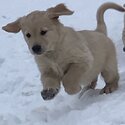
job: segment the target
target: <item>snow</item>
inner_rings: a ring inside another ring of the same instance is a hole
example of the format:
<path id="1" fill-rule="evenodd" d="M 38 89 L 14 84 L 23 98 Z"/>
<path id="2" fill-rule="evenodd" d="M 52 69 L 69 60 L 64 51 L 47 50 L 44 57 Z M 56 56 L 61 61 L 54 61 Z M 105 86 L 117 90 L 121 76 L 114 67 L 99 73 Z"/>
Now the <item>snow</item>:
<path id="1" fill-rule="evenodd" d="M 67 95 L 62 88 L 60 93 L 51 101 L 45 101 L 41 99 L 40 93 L 42 86 L 40 82 L 39 73 L 33 57 L 30 53 L 25 42 L 21 33 L 17 34 L 10 34 L 6 33 L 0 29 L 0 93 L 0 125 L 83 125 L 121 125 L 125 125 L 125 109 L 124 111 L 125 103 L 125 69 L 124 65 L 125 59 L 125 53 L 122 52 L 123 44 L 121 38 L 122 31 L 123 25 L 123 13 L 120 13 L 113 10 L 108 10 L 105 15 L 105 20 L 108 28 L 108 32 L 110 37 L 114 42 L 116 46 L 117 50 L 119 66 L 120 78 L 119 85 L 119 89 L 115 92 L 111 94 L 107 95 L 99 95 L 99 90 L 104 84 L 102 80 L 103 79 L 99 79 L 98 86 L 96 90 L 90 90 L 85 93 L 80 99 L 78 94 L 73 96 Z M 44 10 L 59 3 L 64 3 L 71 9 L 75 11 L 74 16 L 61 17 L 61 21 L 66 25 L 70 26 L 77 30 L 86 29 L 94 29 L 96 25 L 96 17 L 95 15 L 98 7 L 103 3 L 109 0 L 101 1 L 103 0 L 78 0 L 80 1 L 72 0 L 52 0 L 54 1 L 46 0 L 5 0 L 1 1 L 0 8 L 0 25 L 2 26 L 34 10 Z M 118 3 L 122 5 L 124 4 L 124 0 L 110 0 L 110 1 Z"/>

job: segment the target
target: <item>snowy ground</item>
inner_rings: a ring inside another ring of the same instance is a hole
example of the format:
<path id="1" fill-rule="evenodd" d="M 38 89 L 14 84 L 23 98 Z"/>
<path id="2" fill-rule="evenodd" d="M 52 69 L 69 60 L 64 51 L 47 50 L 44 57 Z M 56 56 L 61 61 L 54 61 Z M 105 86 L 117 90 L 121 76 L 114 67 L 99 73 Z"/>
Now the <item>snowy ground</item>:
<path id="1" fill-rule="evenodd" d="M 115 92 L 111 94 L 107 95 L 99 95 L 99 90 L 91 90 L 87 92 L 79 99 L 78 95 L 72 96 L 68 95 L 62 90 L 55 99 L 46 102 L 41 99 L 40 92 L 42 88 L 39 78 L 39 73 L 37 69 L 36 65 L 31 54 L 30 54 L 26 44 L 25 43 L 21 33 L 17 34 L 8 34 L 0 29 L 0 125 L 98 125 L 125 125 L 125 69 L 124 65 L 125 61 L 125 55 L 122 51 L 123 44 L 122 43 L 121 36 L 123 25 L 123 14 L 112 10 L 113 11 L 109 11 L 105 14 L 105 18 L 109 32 L 109 36 L 113 39 L 115 44 L 118 51 L 119 70 L 121 79 L 119 83 L 120 84 L 119 89 Z M 99 5 L 107 1 L 99 0 L 50 0 L 5 0 L 0 2 L 0 26 L 2 26 L 9 22 L 13 21 L 17 18 L 26 14 L 34 10 L 44 10 L 49 7 L 54 6 L 59 3 L 65 3 L 70 8 L 75 11 L 73 16 L 66 17 L 62 17 L 61 20 L 64 24 L 73 27 L 77 30 L 84 29 L 94 29 L 96 25 L 96 21 L 95 17 L 96 11 Z M 120 4 L 124 4 L 124 0 L 114 0 Z M 102 80 L 99 80 L 99 87 L 103 86 Z"/>

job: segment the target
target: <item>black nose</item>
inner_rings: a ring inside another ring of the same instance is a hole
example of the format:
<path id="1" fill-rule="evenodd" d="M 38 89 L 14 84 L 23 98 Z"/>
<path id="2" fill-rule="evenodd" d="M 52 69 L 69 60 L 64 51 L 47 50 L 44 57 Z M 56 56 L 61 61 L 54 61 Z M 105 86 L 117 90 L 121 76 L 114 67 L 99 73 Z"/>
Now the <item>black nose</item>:
<path id="1" fill-rule="evenodd" d="M 39 45 L 34 45 L 32 48 L 33 52 L 37 54 L 41 54 L 42 50 L 41 46 Z"/>
<path id="2" fill-rule="evenodd" d="M 125 46 L 123 49 L 124 53 L 125 51 Z"/>

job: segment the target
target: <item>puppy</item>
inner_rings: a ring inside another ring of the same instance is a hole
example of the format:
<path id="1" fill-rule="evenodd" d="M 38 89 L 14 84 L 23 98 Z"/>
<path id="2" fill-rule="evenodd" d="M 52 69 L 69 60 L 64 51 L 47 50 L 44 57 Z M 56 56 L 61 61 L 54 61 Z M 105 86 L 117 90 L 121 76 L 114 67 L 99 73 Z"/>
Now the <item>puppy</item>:
<path id="1" fill-rule="evenodd" d="M 118 70 L 117 66 L 116 53 L 114 45 L 111 40 L 107 36 L 107 32 L 105 23 L 103 18 L 104 12 L 108 9 L 114 9 L 125 13 L 125 8 L 122 7 L 114 3 L 105 3 L 98 9 L 97 14 L 97 28 L 93 31 L 84 30 L 82 31 L 76 31 L 69 27 L 64 26 L 58 19 L 60 16 L 67 15 L 72 15 L 73 11 L 69 10 L 64 4 L 60 4 L 54 7 L 50 8 L 45 11 L 35 11 L 25 16 L 18 19 L 14 22 L 8 24 L 1 28 L 8 32 L 17 33 L 20 31 L 22 31 L 24 38 L 28 45 L 29 49 L 34 56 L 39 69 L 41 73 L 41 78 L 43 86 L 43 90 L 41 94 L 44 100 L 49 100 L 55 97 L 55 96 L 59 91 L 61 83 L 64 85 L 65 91 L 69 94 L 73 94 L 77 93 L 81 90 L 82 86 L 86 86 L 87 84 L 90 88 L 94 88 L 96 86 L 96 82 L 99 74 L 101 73 L 102 77 L 103 77 L 106 84 L 104 88 L 101 91 L 101 93 L 105 93 L 107 94 L 112 92 L 117 89 L 119 77 Z"/>

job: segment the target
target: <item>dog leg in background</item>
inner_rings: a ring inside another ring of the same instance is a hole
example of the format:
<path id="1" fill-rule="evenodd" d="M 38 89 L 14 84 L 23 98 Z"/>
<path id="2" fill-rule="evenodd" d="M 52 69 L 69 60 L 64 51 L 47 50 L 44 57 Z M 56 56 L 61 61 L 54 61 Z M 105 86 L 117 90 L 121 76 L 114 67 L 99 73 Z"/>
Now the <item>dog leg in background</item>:
<path id="1" fill-rule="evenodd" d="M 124 26 L 122 36 L 123 43 L 124 45 L 123 51 L 125 52 L 125 13 L 124 15 Z M 125 3 L 124 6 L 125 8 Z"/>

